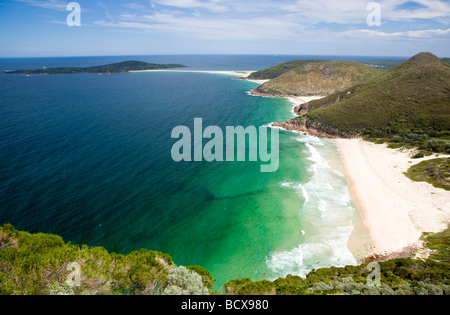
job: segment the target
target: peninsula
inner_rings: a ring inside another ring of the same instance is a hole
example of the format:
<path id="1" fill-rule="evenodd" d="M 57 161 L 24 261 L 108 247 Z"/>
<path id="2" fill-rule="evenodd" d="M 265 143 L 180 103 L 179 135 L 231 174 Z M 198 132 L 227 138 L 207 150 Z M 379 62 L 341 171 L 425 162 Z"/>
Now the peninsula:
<path id="1" fill-rule="evenodd" d="M 297 117 L 289 121 L 272 124 L 286 130 L 304 132 L 314 135 L 336 139 L 343 159 L 345 171 L 351 193 L 366 226 L 372 241 L 371 256 L 376 257 L 408 257 L 421 246 L 421 236 L 426 232 L 436 233 L 445 230 L 450 222 L 450 172 L 450 67 L 447 62 L 430 53 L 419 53 L 401 64 L 344 89 L 335 89 L 334 93 L 324 93 L 322 98 L 303 103 L 293 108 Z M 313 93 L 315 89 L 308 87 L 309 81 L 300 80 L 283 81 L 290 90 L 306 89 Z M 315 72 L 301 75 L 314 76 L 324 75 L 315 61 Z M 330 88 L 325 75 L 320 89 Z M 273 84 L 295 68 L 268 82 Z M 283 96 L 280 90 L 272 96 Z M 327 70 L 329 76 L 333 73 Z"/>
<path id="2" fill-rule="evenodd" d="M 253 95 L 270 96 L 294 97 L 301 96 L 325 96 L 348 88 L 366 80 L 372 79 L 382 73 L 382 70 L 374 68 L 358 62 L 338 60 L 333 61 L 319 60 L 311 59 L 313 60 L 300 60 L 278 65 L 274 67 L 258 72 L 252 74 L 248 79 L 271 79 L 252 92 Z"/>
<path id="3" fill-rule="evenodd" d="M 126 62 L 115 63 L 106 65 L 87 67 L 67 67 L 47 68 L 26 70 L 6 71 L 2 74 L 34 75 L 46 75 L 69 74 L 117 74 L 128 73 L 134 71 L 157 70 L 164 69 L 185 68 L 186 66 L 178 64 L 157 64 L 138 61 L 124 61 Z"/>

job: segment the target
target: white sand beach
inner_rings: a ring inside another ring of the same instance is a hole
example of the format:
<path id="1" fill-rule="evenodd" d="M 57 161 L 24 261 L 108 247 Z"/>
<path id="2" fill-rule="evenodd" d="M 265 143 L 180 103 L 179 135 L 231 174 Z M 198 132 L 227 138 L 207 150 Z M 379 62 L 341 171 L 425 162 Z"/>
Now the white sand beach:
<path id="1" fill-rule="evenodd" d="M 409 246 L 420 247 L 421 243 L 420 238 L 424 232 L 440 232 L 446 229 L 450 221 L 450 192 L 443 189 L 439 189 L 425 182 L 414 182 L 403 174 L 412 166 L 428 159 L 437 158 L 433 156 L 422 159 L 411 159 L 411 151 L 391 150 L 385 145 L 379 145 L 364 141 L 360 139 L 350 140 L 336 140 L 339 146 L 343 158 L 345 171 L 352 196 L 357 205 L 372 242 L 372 250 L 371 255 L 386 255 L 390 253 L 401 251 Z"/>
<path id="2" fill-rule="evenodd" d="M 175 70 L 165 69 L 162 69 L 158 70 L 149 70 L 129 71 L 133 73 L 146 72 L 165 72 L 198 73 L 202 73 L 219 74 L 232 76 L 236 78 L 242 79 L 262 85 L 271 80 L 259 80 L 247 79 L 251 74 L 255 72 L 256 71 L 220 71 L 198 70 Z"/>
<path id="3" fill-rule="evenodd" d="M 316 100 L 324 98 L 326 96 L 292 96 L 288 97 L 296 106 Z"/>
<path id="4" fill-rule="evenodd" d="M 159 69 L 155 70 L 147 70 L 129 71 L 133 73 L 146 72 L 169 72 L 200 73 L 221 74 L 225 75 L 229 75 L 243 78 L 247 78 L 248 76 L 254 72 L 255 71 L 217 71 L 197 70 L 180 70 L 162 69 Z"/>

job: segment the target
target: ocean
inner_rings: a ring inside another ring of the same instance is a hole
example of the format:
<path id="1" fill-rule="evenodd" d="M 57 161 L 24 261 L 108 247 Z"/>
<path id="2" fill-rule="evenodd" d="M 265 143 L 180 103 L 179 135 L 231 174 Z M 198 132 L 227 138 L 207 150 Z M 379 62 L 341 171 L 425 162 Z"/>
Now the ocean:
<path id="1" fill-rule="evenodd" d="M 304 277 L 314 268 L 357 264 L 359 249 L 350 251 L 348 245 L 352 236 L 361 246 L 366 237 L 361 219 L 348 190 L 338 146 L 331 140 L 280 130 L 280 163 L 277 173 L 260 173 L 261 162 L 174 162 L 170 151 L 176 140 L 171 138 L 171 131 L 178 126 L 193 128 L 195 118 L 202 118 L 204 126 L 263 126 L 292 118 L 292 104 L 288 99 L 251 96 L 248 92 L 259 86 L 254 82 L 235 80 L 229 75 L 202 73 L 144 72 L 115 75 L 0 76 L 0 224 L 11 223 L 19 230 L 59 234 L 68 242 L 104 247 L 110 251 L 125 254 L 142 248 L 169 253 L 177 265 L 199 265 L 209 270 L 216 281 L 215 288 L 218 292 L 228 280 L 244 278 L 273 280 L 291 274 Z M 338 59 L 332 56 L 135 56 L 131 57 L 111 57 L 0 59 L 0 69 L 11 70 L 65 66 L 93 66 L 128 60 L 137 60 L 158 63 L 182 63 L 194 70 L 259 70 L 296 58 Z M 357 57 L 346 57 L 351 60 L 363 60 Z"/>

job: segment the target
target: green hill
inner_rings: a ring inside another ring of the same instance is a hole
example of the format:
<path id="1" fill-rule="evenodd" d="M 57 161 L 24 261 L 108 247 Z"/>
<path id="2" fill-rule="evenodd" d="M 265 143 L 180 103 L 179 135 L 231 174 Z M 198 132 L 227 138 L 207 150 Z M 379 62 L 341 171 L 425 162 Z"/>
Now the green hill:
<path id="1" fill-rule="evenodd" d="M 280 75 L 259 87 L 255 90 L 256 94 L 264 94 L 280 96 L 305 96 L 328 95 L 340 91 L 377 76 L 381 73 L 381 70 L 353 61 L 321 61 L 313 60 L 305 63 Z"/>
<path id="2" fill-rule="evenodd" d="M 76 67 L 67 67 L 49 68 L 39 69 L 25 70 L 9 71 L 4 74 L 40 75 L 64 74 L 79 74 L 83 73 L 100 74 L 108 74 L 127 73 L 131 71 L 154 70 L 160 69 L 181 68 L 185 67 L 184 65 L 174 64 L 156 64 L 137 61 L 127 61 L 123 62 L 99 66 L 88 67 L 84 68 Z"/>
<path id="3" fill-rule="evenodd" d="M 287 62 L 282 63 L 267 69 L 266 69 L 252 73 L 248 78 L 254 80 L 270 80 L 275 78 L 291 70 L 299 67 L 305 65 L 318 62 L 321 62 L 321 60 L 311 59 L 305 60 L 294 60 Z"/>
<path id="4" fill-rule="evenodd" d="M 427 149 L 427 147 L 435 147 L 437 152 L 449 151 L 450 129 L 450 66 L 430 53 L 420 53 L 398 66 L 368 81 L 316 101 L 306 104 L 303 109 L 307 108 L 307 114 L 289 123 L 333 136 L 350 137 L 363 135 L 374 138 L 385 138 L 392 142 L 407 143 Z"/>

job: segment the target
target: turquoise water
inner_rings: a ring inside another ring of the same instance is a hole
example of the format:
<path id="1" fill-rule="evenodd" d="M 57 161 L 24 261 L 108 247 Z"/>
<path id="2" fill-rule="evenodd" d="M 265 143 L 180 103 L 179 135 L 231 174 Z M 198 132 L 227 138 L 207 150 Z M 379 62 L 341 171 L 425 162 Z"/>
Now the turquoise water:
<path id="1" fill-rule="evenodd" d="M 258 85 L 245 81 L 233 80 L 231 76 L 202 73 L 175 73 L 159 72 L 119 75 L 0 76 L 0 224 L 8 222 L 22 230 L 60 234 L 67 241 L 105 247 L 109 250 L 125 254 L 143 248 L 169 253 L 177 265 L 200 265 L 209 270 L 217 281 L 217 291 L 228 280 L 245 277 L 257 280 L 272 279 L 289 274 L 304 275 L 313 268 L 357 263 L 346 245 L 351 233 L 360 222 L 348 192 L 337 147 L 333 141 L 280 131 L 280 167 L 276 173 L 260 173 L 261 162 L 173 162 L 170 149 L 176 140 L 170 138 L 172 129 L 183 124 L 193 130 L 194 118 L 203 118 L 203 126 L 264 126 L 275 121 L 283 121 L 292 117 L 292 104 L 286 99 L 254 97 L 247 93 Z M 267 67 L 260 64 L 252 67 Z"/>

